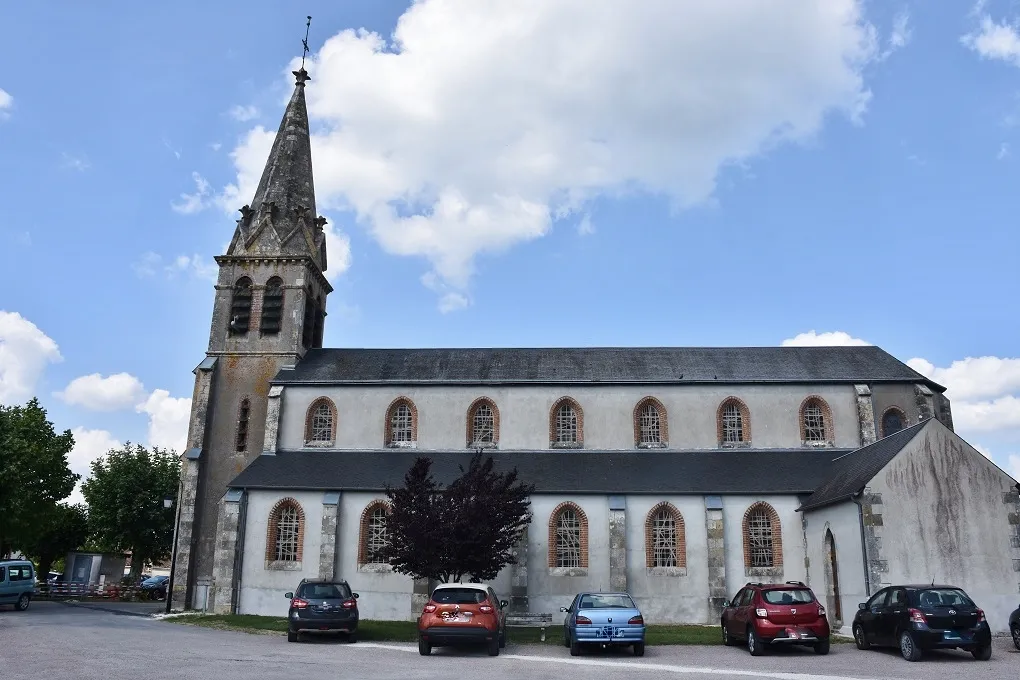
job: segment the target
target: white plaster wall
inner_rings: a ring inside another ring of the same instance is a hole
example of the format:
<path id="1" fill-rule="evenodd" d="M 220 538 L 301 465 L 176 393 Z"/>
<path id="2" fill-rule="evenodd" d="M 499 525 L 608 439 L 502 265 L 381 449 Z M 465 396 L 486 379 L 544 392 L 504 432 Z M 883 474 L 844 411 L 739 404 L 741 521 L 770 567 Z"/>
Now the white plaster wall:
<path id="1" fill-rule="evenodd" d="M 706 622 L 709 616 L 708 599 L 707 534 L 704 496 L 674 496 L 670 497 L 628 496 L 627 501 L 627 557 L 628 589 L 638 605 L 647 623 Z M 684 517 L 686 545 L 686 572 L 663 574 L 664 570 L 648 569 L 645 542 L 646 518 L 652 508 L 665 501 L 672 503 Z"/>
<path id="2" fill-rule="evenodd" d="M 295 589 L 301 578 L 318 578 L 323 492 L 294 492 L 288 493 L 257 491 L 249 491 L 239 596 L 239 613 L 273 616 L 287 616 L 289 602 L 283 595 Z M 305 528 L 301 567 L 295 570 L 266 569 L 266 547 L 269 515 L 276 502 L 285 497 L 293 498 L 299 503 L 304 513 Z"/>
<path id="3" fill-rule="evenodd" d="M 809 584 L 818 599 L 826 605 L 832 628 L 848 636 L 860 602 L 865 602 L 869 596 L 866 591 L 865 576 L 858 506 L 850 500 L 841 503 L 805 512 Z M 836 550 L 836 560 L 841 610 L 841 626 L 835 626 L 833 606 L 827 596 L 835 597 L 826 581 L 825 575 L 826 563 L 830 560 L 824 542 L 827 529 L 832 532 Z"/>
<path id="4" fill-rule="evenodd" d="M 872 480 L 868 492 L 882 495 L 882 504 L 874 506 L 882 515 L 882 525 L 876 529 L 881 541 L 881 558 L 888 566 L 881 585 L 936 582 L 952 584 L 963 588 L 985 612 L 992 630 L 996 632 L 1008 632 L 1008 617 L 1019 601 L 1020 572 L 1015 571 L 1014 562 L 1020 555 L 1010 542 L 1016 538 L 1016 526 L 1009 523 L 1009 514 L 1015 506 L 1003 503 L 1003 494 L 1014 491 L 1016 482 L 979 452 L 935 420 L 930 421 L 905 449 Z"/>
<path id="5" fill-rule="evenodd" d="M 833 412 L 835 446 L 855 449 L 860 443 L 855 391 L 851 385 L 776 385 L 603 386 L 597 385 L 559 386 L 500 386 L 490 387 L 432 386 L 405 387 L 375 386 L 316 387 L 288 386 L 283 393 L 279 445 L 283 449 L 302 448 L 307 407 L 317 398 L 328 395 L 338 407 L 337 449 L 375 449 L 383 447 L 386 408 L 400 395 L 412 399 L 418 410 L 418 447 L 424 449 L 465 449 L 467 409 L 477 397 L 490 397 L 500 410 L 500 449 L 549 449 L 549 414 L 552 406 L 561 396 L 571 396 L 582 406 L 584 417 L 584 445 L 588 449 L 634 450 L 633 409 L 644 396 L 655 396 L 666 406 L 670 449 L 717 448 L 716 411 L 724 398 L 737 395 L 750 409 L 752 445 L 756 448 L 800 448 L 799 406 L 808 395 L 822 395 Z"/>
<path id="6" fill-rule="evenodd" d="M 749 582 L 765 582 L 806 581 L 804 538 L 801 513 L 796 511 L 800 504 L 795 496 L 766 495 L 762 496 L 723 496 L 723 513 L 725 529 L 727 599 L 732 598 L 740 588 Z M 743 517 L 748 508 L 756 502 L 768 502 L 776 511 L 780 519 L 783 545 L 783 572 L 777 576 L 750 576 L 746 574 L 743 550 Z"/>

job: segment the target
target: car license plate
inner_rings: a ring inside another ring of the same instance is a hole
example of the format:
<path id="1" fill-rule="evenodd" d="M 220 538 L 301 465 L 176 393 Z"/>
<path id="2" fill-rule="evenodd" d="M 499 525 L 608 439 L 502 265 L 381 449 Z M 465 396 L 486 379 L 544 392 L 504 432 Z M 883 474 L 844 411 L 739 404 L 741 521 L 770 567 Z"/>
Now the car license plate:
<path id="1" fill-rule="evenodd" d="M 623 630 L 619 628 L 615 628 L 612 626 L 604 626 L 596 630 L 596 637 L 598 638 L 609 639 L 615 637 L 623 636 Z"/>
<path id="2" fill-rule="evenodd" d="M 949 640 L 961 640 L 965 637 L 962 634 L 955 631 L 944 631 L 943 635 L 944 639 Z"/>
<path id="3" fill-rule="evenodd" d="M 444 613 L 442 617 L 445 623 L 467 623 L 471 621 L 471 613 Z"/>

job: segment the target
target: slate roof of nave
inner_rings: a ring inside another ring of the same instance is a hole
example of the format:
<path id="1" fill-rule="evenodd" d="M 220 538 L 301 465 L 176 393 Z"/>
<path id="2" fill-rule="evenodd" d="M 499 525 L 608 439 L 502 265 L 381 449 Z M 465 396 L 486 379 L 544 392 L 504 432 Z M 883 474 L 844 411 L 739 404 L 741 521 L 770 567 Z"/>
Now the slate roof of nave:
<path id="1" fill-rule="evenodd" d="M 729 449 L 686 451 L 605 451 L 579 450 L 490 451 L 498 470 L 517 468 L 521 479 L 535 484 L 537 493 L 701 494 L 811 494 L 832 472 L 833 459 L 849 451 L 845 449 L 805 449 L 775 450 Z M 389 486 L 400 487 L 406 473 L 418 454 L 432 458 L 435 480 L 445 485 L 459 475 L 459 464 L 467 468 L 472 451 L 418 451 L 406 449 L 378 450 L 294 450 L 259 456 L 230 483 L 231 487 L 257 489 L 380 491 Z"/>
<path id="2" fill-rule="evenodd" d="M 659 347 L 382 349 L 326 348 L 310 350 L 296 367 L 282 369 L 272 382 L 280 384 L 349 385 L 386 384 L 610 384 L 843 383 L 921 382 L 938 392 L 946 390 L 877 346 L 841 346 L 837 347 Z"/>

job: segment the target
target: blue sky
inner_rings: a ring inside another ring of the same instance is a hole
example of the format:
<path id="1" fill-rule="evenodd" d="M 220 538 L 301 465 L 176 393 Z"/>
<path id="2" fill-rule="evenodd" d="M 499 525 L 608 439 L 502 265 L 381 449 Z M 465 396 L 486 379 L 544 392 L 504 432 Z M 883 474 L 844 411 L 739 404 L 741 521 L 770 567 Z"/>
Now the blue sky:
<path id="1" fill-rule="evenodd" d="M 101 11 L 72 2 L 7 3 L 0 20 L 0 403 L 40 396 L 58 427 L 74 429 L 80 443 L 71 460 L 79 470 L 115 440 L 178 446 L 183 438 L 195 367 L 208 340 L 213 261 L 231 238 L 237 208 L 249 201 L 292 84 L 306 14 L 312 14 L 309 95 L 319 213 L 328 216 L 332 293 L 324 343 L 330 346 L 774 345 L 784 342 L 874 342 L 950 387 L 959 432 L 1016 475 L 1020 473 L 1020 376 L 1016 215 L 1020 132 L 1020 8 L 1011 2 L 822 0 L 769 10 L 750 0 L 677 6 L 664 0 L 485 3 L 455 0 L 276 3 L 256 0 L 244 3 L 178 2 L 166 7 L 107 2 Z"/>

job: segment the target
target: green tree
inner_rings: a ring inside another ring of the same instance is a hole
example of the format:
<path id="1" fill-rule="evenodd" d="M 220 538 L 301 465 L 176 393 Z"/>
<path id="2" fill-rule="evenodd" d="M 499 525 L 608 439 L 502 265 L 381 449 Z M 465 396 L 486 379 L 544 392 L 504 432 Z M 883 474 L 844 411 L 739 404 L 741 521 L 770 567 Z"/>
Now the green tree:
<path id="1" fill-rule="evenodd" d="M 176 496 L 180 466 L 178 458 L 173 452 L 153 447 L 151 452 L 144 447 L 127 442 L 122 448 L 112 450 L 91 464 L 91 476 L 83 483 L 82 492 L 89 506 L 88 517 L 91 534 L 98 547 L 106 551 L 131 551 L 132 577 L 137 579 L 146 563 L 163 560 L 170 556 L 173 532 L 174 508 L 164 509 L 163 498 Z"/>
<path id="2" fill-rule="evenodd" d="M 75 444 L 70 430 L 57 434 L 38 400 L 33 398 L 24 406 L 0 406 L 0 557 L 9 555 L 14 548 L 23 549 L 34 541 L 40 517 L 54 508 L 57 502 L 70 494 L 80 477 L 69 469 L 67 456 Z"/>
<path id="3" fill-rule="evenodd" d="M 87 507 L 81 504 L 71 505 L 57 503 L 40 520 L 34 540 L 21 548 L 23 552 L 35 560 L 41 578 L 45 579 L 53 564 L 65 557 L 67 553 L 81 549 L 87 542 L 89 533 Z"/>

